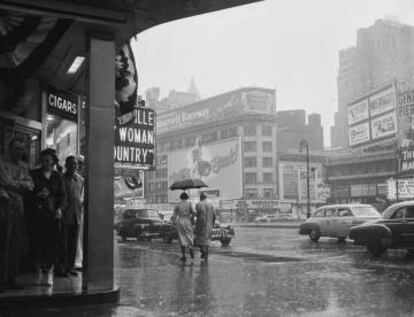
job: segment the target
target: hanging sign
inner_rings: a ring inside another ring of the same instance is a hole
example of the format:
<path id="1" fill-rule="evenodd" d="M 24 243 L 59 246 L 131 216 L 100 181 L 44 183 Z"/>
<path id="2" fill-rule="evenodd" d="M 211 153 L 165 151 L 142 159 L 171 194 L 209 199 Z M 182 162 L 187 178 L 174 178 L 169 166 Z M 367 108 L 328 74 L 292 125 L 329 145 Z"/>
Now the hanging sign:
<path id="1" fill-rule="evenodd" d="M 70 93 L 58 90 L 51 86 L 48 86 L 46 94 L 47 94 L 46 100 L 47 104 L 47 109 L 48 113 L 54 114 L 67 119 L 77 122 L 78 114 L 78 97 Z"/>

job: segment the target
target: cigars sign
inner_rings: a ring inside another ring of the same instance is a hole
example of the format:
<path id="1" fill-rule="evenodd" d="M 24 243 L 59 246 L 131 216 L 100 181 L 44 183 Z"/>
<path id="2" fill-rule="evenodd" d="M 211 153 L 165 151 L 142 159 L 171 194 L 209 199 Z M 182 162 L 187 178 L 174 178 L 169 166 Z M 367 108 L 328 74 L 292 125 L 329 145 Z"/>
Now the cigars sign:
<path id="1" fill-rule="evenodd" d="M 115 129 L 114 163 L 115 169 L 128 170 L 150 169 L 154 164 L 154 151 L 155 145 L 154 138 L 155 116 L 154 110 L 149 108 L 140 107 L 133 109 L 133 111 L 118 117 L 116 120 Z"/>

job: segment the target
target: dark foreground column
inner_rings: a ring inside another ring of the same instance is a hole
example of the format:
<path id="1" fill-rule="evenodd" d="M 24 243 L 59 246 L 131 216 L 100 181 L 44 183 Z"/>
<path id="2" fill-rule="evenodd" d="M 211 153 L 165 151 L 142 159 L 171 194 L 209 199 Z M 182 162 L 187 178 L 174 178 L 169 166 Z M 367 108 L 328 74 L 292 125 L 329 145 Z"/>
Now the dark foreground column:
<path id="1" fill-rule="evenodd" d="M 101 289 L 112 289 L 114 281 L 113 238 L 113 231 L 114 177 L 113 159 L 114 137 L 114 114 L 115 82 L 115 46 L 114 39 L 106 34 L 102 35 L 91 34 L 88 39 L 89 49 L 88 81 L 89 85 L 88 90 L 86 139 L 86 168 L 85 203 L 86 211 L 85 215 L 84 262 L 86 268 L 84 284 L 88 290 Z"/>

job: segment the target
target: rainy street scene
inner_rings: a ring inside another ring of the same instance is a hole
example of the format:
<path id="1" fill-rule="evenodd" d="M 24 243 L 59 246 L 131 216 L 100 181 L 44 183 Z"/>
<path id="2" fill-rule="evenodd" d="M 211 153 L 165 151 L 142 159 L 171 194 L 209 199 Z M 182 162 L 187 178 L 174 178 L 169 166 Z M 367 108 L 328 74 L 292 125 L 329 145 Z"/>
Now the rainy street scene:
<path id="1" fill-rule="evenodd" d="M 0 317 L 53 316 L 131 317 L 300 316 L 414 316 L 414 91 L 414 2 L 410 0 L 74 0 L 0 0 Z"/>

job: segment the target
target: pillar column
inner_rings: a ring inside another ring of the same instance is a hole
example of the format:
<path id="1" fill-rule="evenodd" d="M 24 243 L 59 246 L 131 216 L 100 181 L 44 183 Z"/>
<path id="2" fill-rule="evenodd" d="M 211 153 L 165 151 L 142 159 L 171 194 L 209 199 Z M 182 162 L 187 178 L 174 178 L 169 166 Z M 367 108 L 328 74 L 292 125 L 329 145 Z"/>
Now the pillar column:
<path id="1" fill-rule="evenodd" d="M 113 289 L 114 279 L 114 239 L 113 235 L 114 177 L 113 157 L 114 139 L 114 109 L 115 87 L 115 43 L 112 35 L 104 34 L 90 34 L 87 39 L 89 58 L 87 69 L 87 79 L 86 132 L 86 151 L 85 155 L 86 169 L 85 192 L 85 209 L 84 265 L 86 269 L 84 275 L 84 288 L 91 290 Z"/>

